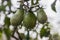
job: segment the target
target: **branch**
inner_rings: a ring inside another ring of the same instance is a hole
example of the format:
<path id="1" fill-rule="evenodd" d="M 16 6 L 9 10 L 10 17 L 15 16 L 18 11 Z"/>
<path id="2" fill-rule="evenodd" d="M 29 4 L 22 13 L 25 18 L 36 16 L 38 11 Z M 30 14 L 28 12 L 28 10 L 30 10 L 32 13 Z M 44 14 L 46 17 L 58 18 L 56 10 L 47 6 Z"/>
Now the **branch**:
<path id="1" fill-rule="evenodd" d="M 11 36 L 17 40 L 20 40 L 18 38 L 14 36 L 15 31 L 16 33 L 17 27 L 18 26 L 15 26 L 13 32 Z"/>
<path id="2" fill-rule="evenodd" d="M 20 40 L 22 40 L 22 39 L 18 31 L 17 32 L 18 36 Z"/>
<path id="3" fill-rule="evenodd" d="M 16 39 L 16 40 L 20 40 L 18 38 L 13 35 L 12 37 Z"/>
<path id="4" fill-rule="evenodd" d="M 13 31 L 12 36 L 13 37 L 16 39 L 22 40 L 22 39 L 18 31 L 18 30 L 17 26 L 15 26 Z M 16 38 L 14 35 L 15 32 L 17 32 L 19 38 Z"/>
<path id="5" fill-rule="evenodd" d="M 13 31 L 12 36 L 13 36 L 17 29 L 17 26 L 15 26 Z"/>

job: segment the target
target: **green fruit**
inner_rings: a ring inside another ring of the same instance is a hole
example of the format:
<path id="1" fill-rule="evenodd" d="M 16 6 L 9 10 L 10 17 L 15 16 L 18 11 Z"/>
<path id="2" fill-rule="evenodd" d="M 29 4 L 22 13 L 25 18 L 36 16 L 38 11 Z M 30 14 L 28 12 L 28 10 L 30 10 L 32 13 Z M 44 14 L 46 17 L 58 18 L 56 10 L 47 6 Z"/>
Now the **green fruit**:
<path id="1" fill-rule="evenodd" d="M 24 15 L 24 10 L 22 9 L 18 9 L 15 14 L 14 14 L 10 20 L 11 24 L 14 26 L 20 25 L 23 19 Z"/>
<path id="2" fill-rule="evenodd" d="M 42 8 L 38 10 L 37 14 L 37 18 L 40 23 L 43 24 L 47 21 L 47 16 L 43 9 L 44 8 Z"/>
<path id="3" fill-rule="evenodd" d="M 27 29 L 31 29 L 35 27 L 36 22 L 36 18 L 32 11 L 29 11 L 27 15 L 26 13 L 24 16 L 23 24 Z"/>

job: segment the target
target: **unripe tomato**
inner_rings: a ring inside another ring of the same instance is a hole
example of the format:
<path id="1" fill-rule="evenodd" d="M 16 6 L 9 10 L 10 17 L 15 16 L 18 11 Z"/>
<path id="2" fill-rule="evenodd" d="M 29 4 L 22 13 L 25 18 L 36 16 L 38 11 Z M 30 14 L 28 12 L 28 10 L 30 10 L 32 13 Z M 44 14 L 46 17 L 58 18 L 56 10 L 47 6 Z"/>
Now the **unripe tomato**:
<path id="1" fill-rule="evenodd" d="M 47 16 L 43 9 L 44 8 L 42 8 L 38 10 L 37 14 L 37 18 L 40 23 L 43 24 L 47 21 Z"/>
<path id="2" fill-rule="evenodd" d="M 27 15 L 26 13 L 24 16 L 23 25 L 28 29 L 33 29 L 35 26 L 36 22 L 36 18 L 32 11 L 29 11 Z"/>
<path id="3" fill-rule="evenodd" d="M 22 9 L 18 9 L 15 14 L 14 14 L 10 20 L 11 24 L 14 26 L 20 25 L 23 19 L 24 15 L 24 10 Z"/>

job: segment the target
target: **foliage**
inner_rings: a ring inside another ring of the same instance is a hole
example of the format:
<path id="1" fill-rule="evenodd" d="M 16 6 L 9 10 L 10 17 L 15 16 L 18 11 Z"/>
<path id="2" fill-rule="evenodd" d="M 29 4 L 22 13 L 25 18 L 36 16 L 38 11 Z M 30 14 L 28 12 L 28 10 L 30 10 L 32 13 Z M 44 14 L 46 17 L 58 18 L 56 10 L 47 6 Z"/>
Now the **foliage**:
<path id="1" fill-rule="evenodd" d="M 51 6 L 52 10 L 56 12 L 56 7 L 55 9 L 56 1 L 56 0 L 52 3 L 52 4 Z"/>

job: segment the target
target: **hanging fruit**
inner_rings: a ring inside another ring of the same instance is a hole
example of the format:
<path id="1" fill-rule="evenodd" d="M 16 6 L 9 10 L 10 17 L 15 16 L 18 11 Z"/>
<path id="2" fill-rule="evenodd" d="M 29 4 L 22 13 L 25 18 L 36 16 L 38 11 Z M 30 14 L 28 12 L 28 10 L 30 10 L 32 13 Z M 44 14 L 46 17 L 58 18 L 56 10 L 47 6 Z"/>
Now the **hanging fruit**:
<path id="1" fill-rule="evenodd" d="M 47 21 L 47 16 L 43 9 L 44 8 L 42 8 L 38 10 L 37 14 L 37 18 L 40 23 L 43 24 Z"/>
<path id="2" fill-rule="evenodd" d="M 23 19 L 24 15 L 24 10 L 22 9 L 18 9 L 15 14 L 14 14 L 10 20 L 11 24 L 14 26 L 20 25 Z"/>
<path id="3" fill-rule="evenodd" d="M 36 18 L 32 11 L 29 11 L 28 13 L 24 15 L 23 25 L 28 29 L 33 29 L 35 27 L 36 23 Z"/>

